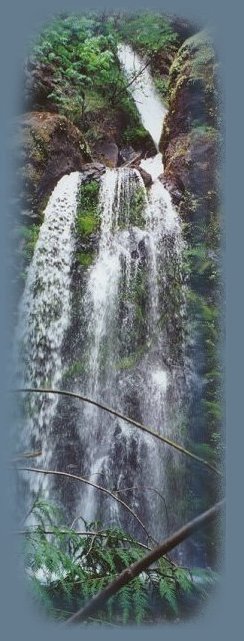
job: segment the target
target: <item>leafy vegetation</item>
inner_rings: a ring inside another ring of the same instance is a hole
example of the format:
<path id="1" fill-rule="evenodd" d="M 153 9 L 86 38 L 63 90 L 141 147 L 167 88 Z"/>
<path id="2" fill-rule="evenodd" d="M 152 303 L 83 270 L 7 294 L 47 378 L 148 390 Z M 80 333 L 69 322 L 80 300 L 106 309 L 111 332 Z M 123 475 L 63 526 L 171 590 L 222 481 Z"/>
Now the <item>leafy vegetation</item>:
<path id="1" fill-rule="evenodd" d="M 121 71 L 117 55 L 117 45 L 121 34 L 118 28 L 118 19 L 114 15 L 104 17 L 97 14 L 88 13 L 85 15 L 60 17 L 48 24 L 41 34 L 37 42 L 33 44 L 31 54 L 33 63 L 47 76 L 49 89 L 45 97 L 45 102 L 51 103 L 59 113 L 64 115 L 87 132 L 94 124 L 93 114 L 108 109 L 112 112 L 115 106 L 131 126 L 130 141 L 135 140 L 133 129 L 138 128 L 142 137 L 147 138 L 148 134 L 142 126 L 136 109 L 132 99 L 126 91 L 127 81 Z"/>
<path id="2" fill-rule="evenodd" d="M 21 238 L 23 242 L 21 252 L 24 259 L 28 265 L 31 261 L 33 256 L 36 243 L 38 239 L 40 229 L 40 225 L 32 224 L 33 225 L 25 226 L 23 225 L 18 228 L 18 234 Z"/>
<path id="3" fill-rule="evenodd" d="M 124 531 L 115 527 L 103 529 L 100 523 L 84 523 L 83 534 L 61 525 L 61 515 L 56 507 L 39 497 L 33 505 L 32 514 L 35 524 L 26 528 L 24 547 L 25 568 L 34 599 L 48 615 L 60 619 L 66 619 L 73 612 L 114 579 L 117 574 L 134 562 L 142 558 L 146 552 L 145 547 Z M 190 570 L 175 566 L 167 557 L 162 557 L 159 561 L 120 590 L 96 615 L 100 622 L 110 622 L 120 624 L 149 622 L 156 619 L 159 621 L 167 617 L 174 619 L 182 614 L 188 600 L 188 607 L 192 608 L 197 601 L 205 598 L 210 586 L 216 582 L 216 576 L 212 571 L 195 569 Z"/>
<path id="4" fill-rule="evenodd" d="M 131 15 L 125 14 L 121 17 L 119 24 L 117 22 L 117 27 L 122 39 L 129 42 L 133 43 L 134 46 L 144 52 L 149 56 L 155 55 L 171 45 L 175 44 L 177 40 L 177 36 L 171 27 L 169 19 L 161 14 L 153 12 L 132 13 Z"/>
<path id="5" fill-rule="evenodd" d="M 76 225 L 77 232 L 82 236 L 88 236 L 98 230 L 100 225 L 100 221 L 97 207 L 98 201 L 99 184 L 96 180 L 83 184 L 81 186 L 79 194 L 79 200 L 77 212 Z M 87 253 L 87 260 L 85 257 L 85 253 L 80 254 L 80 263 L 87 266 L 92 263 L 91 258 Z"/>

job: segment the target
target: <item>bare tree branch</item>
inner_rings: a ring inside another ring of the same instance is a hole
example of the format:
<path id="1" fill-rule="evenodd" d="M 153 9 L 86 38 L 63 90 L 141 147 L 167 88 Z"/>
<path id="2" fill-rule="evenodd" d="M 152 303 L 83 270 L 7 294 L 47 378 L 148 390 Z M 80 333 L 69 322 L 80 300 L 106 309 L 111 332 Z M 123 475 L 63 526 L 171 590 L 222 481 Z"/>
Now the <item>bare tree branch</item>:
<path id="1" fill-rule="evenodd" d="M 125 492 L 127 492 L 133 490 L 140 490 L 142 489 L 152 491 L 156 493 L 160 498 L 163 501 L 165 510 L 167 526 L 167 533 L 168 535 L 169 527 L 169 519 L 167 506 L 166 501 L 163 495 L 155 488 L 151 486 L 139 485 L 141 486 L 132 486 L 130 487 L 117 489 L 113 488 L 113 492 L 115 492 L 118 494 Z"/>
<path id="2" fill-rule="evenodd" d="M 128 82 L 127 84 L 122 87 L 117 91 L 113 94 L 112 99 L 114 100 L 116 99 L 117 100 L 120 95 L 127 91 L 127 90 L 142 74 L 146 68 L 150 65 L 151 61 L 151 59 L 148 59 L 146 62 L 136 74 L 132 76 L 132 77 Z"/>
<path id="3" fill-rule="evenodd" d="M 223 499 L 208 510 L 204 512 L 181 528 L 151 551 L 142 559 L 134 563 L 128 567 L 121 573 L 103 590 L 97 594 L 83 607 L 65 621 L 64 625 L 78 621 L 82 621 L 86 620 L 93 614 L 103 607 L 109 598 L 114 595 L 123 587 L 160 558 L 165 554 L 170 551 L 204 525 L 215 519 L 218 514 L 225 504 L 225 500 Z"/>
<path id="4" fill-rule="evenodd" d="M 44 388 L 22 388 L 11 390 L 16 393 L 24 393 L 28 392 L 41 393 L 49 393 L 72 397 L 91 404 L 137 427 L 143 431 L 150 434 L 161 441 L 202 464 L 221 476 L 221 472 L 213 465 L 204 459 L 196 455 L 174 441 L 163 436 L 159 433 L 148 427 L 140 423 L 105 405 L 87 397 L 76 393 L 65 390 L 56 390 Z"/>
<path id="5" fill-rule="evenodd" d="M 90 537 L 99 536 L 103 538 L 107 538 L 108 534 L 104 530 L 92 531 L 76 531 L 75 529 L 74 533 L 79 536 L 84 537 Z M 37 530 L 36 526 L 33 526 L 33 530 L 29 529 L 21 530 L 15 530 L 13 534 L 18 535 L 26 536 L 35 535 Z M 57 535 L 57 531 L 58 530 L 47 529 L 41 529 L 42 533 L 49 535 Z M 151 550 L 151 547 L 138 541 L 139 540 L 134 539 L 136 545 L 142 548 L 147 550 Z M 69 536 L 69 529 L 65 530 L 59 529 L 58 534 Z M 126 535 L 120 539 L 126 543 L 131 543 L 131 539 L 126 537 Z"/>
<path id="6" fill-rule="evenodd" d="M 148 538 L 152 540 L 155 544 L 155 540 L 149 533 L 141 520 L 138 516 L 124 501 L 107 489 L 92 482 L 80 476 L 70 473 L 61 471 L 40 469 L 39 468 L 25 467 L 18 467 L 17 469 L 21 471 L 27 471 L 49 475 L 53 475 L 67 477 L 67 478 L 74 479 L 91 486 L 100 491 L 106 494 L 122 505 L 137 521 L 140 525 L 146 534 Z"/>

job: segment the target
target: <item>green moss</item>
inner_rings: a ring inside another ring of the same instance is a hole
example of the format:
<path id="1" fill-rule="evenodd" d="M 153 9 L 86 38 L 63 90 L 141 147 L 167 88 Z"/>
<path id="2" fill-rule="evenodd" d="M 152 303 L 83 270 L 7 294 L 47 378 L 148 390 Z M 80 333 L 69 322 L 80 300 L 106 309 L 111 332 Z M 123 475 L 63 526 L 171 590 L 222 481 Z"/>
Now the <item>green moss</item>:
<path id="1" fill-rule="evenodd" d="M 162 97 L 165 105 L 167 105 L 169 84 L 168 78 L 160 75 L 154 74 L 154 83 L 158 91 Z"/>
<path id="2" fill-rule="evenodd" d="M 130 369 L 136 365 L 142 356 L 145 351 L 145 346 L 138 348 L 136 351 L 131 354 L 121 358 L 117 363 L 116 367 L 121 370 L 125 370 Z"/>
<path id="3" fill-rule="evenodd" d="M 86 236 L 87 236 L 97 231 L 99 227 L 99 220 L 97 216 L 92 213 L 94 212 L 80 212 L 82 213 L 78 213 L 77 222 L 77 228 L 80 234 Z"/>
<path id="4" fill-rule="evenodd" d="M 86 363 L 82 360 L 78 360 L 73 362 L 70 366 L 65 369 L 63 376 L 63 380 L 65 381 L 73 377 L 76 377 L 86 372 Z"/>
<path id="5" fill-rule="evenodd" d="M 100 220 L 97 209 L 99 188 L 99 183 L 96 181 L 92 181 L 81 186 L 79 196 L 78 210 L 77 213 L 76 228 L 79 234 L 83 236 L 88 236 L 98 230 L 100 226 Z"/>
<path id="6" fill-rule="evenodd" d="M 126 144 L 136 145 L 145 144 L 148 142 L 148 133 L 144 128 L 144 127 L 139 125 L 131 126 L 133 125 L 128 125 L 124 132 L 122 136 L 122 141 Z"/>
<path id="7" fill-rule="evenodd" d="M 131 202 L 130 215 L 130 222 L 135 225 L 141 227 L 143 227 L 145 223 L 144 213 L 146 200 L 145 195 L 144 189 L 142 187 L 138 187 L 133 194 Z"/>
<path id="8" fill-rule="evenodd" d="M 86 252 L 82 251 L 84 252 L 77 252 L 76 256 L 77 256 L 78 261 L 81 266 L 88 267 L 92 264 L 94 260 L 95 252 Z"/>

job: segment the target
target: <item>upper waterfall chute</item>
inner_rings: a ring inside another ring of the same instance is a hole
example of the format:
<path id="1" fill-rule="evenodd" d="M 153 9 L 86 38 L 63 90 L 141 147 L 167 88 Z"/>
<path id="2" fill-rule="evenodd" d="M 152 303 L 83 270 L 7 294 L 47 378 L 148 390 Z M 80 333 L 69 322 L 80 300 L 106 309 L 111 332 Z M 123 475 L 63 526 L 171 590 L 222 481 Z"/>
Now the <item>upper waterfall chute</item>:
<path id="1" fill-rule="evenodd" d="M 118 57 L 125 74 L 129 81 L 135 76 L 135 80 L 127 87 L 135 102 L 143 124 L 145 128 L 151 135 L 157 149 L 159 148 L 159 143 L 162 131 L 163 123 L 167 111 L 162 102 L 155 87 L 149 71 L 144 62 L 133 50 L 130 45 L 122 43 L 118 45 Z"/>

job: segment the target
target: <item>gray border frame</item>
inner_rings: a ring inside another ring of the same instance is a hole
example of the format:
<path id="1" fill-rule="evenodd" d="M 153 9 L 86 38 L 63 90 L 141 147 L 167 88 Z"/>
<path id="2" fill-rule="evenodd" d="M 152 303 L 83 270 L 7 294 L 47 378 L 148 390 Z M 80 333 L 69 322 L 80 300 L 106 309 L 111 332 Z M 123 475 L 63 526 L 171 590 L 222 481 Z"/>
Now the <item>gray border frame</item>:
<path id="1" fill-rule="evenodd" d="M 150 637 L 158 639 L 164 631 L 169 639 L 204 639 L 210 632 L 210 637 L 229 635 L 242 626 L 242 584 L 241 563 L 243 540 L 239 518 L 238 491 L 241 481 L 243 434 L 239 428 L 241 414 L 239 401 L 242 393 L 242 318 L 240 303 L 241 291 L 240 284 L 243 230 L 239 213 L 238 191 L 242 185 L 241 148 L 238 155 L 238 144 L 243 109 L 238 90 L 242 81 L 242 32 L 241 1 L 233 0 L 226 5 L 224 0 L 155 0 L 151 3 L 140 0 L 75 1 L 47 0 L 32 1 L 28 0 L 8 0 L 2 10 L 0 46 L 2 51 L 0 56 L 2 87 L 0 106 L 2 130 L 1 145 L 1 224 L 0 245 L 1 267 L 0 303 L 1 317 L 1 383 L 0 387 L 1 427 L 1 507 L 2 526 L 1 531 L 1 581 L 2 585 L 1 612 L 2 633 L 8 638 L 14 638 L 24 635 L 26 639 L 58 639 L 113 639 L 115 631 L 118 639 L 128 638 L 143 639 Z M 8 469 L 8 460 L 10 452 L 10 441 L 7 429 L 10 403 L 7 391 L 9 286 L 8 280 L 6 242 L 8 235 L 8 200 L 11 169 L 11 158 L 8 149 L 8 131 L 18 110 L 18 102 L 21 91 L 21 66 L 29 37 L 39 32 L 42 24 L 58 11 L 75 11 L 116 8 L 134 10 L 146 8 L 171 12 L 199 22 L 210 27 L 218 50 L 222 68 L 223 90 L 225 97 L 224 117 L 226 124 L 226 157 L 222 168 L 223 196 L 226 221 L 224 225 L 227 239 L 224 260 L 226 279 L 227 310 L 226 314 L 227 348 L 224 357 L 228 366 L 226 370 L 227 429 L 227 481 L 226 561 L 221 585 L 217 595 L 213 598 L 204 612 L 192 621 L 177 625 L 154 626 L 138 628 L 104 628 L 77 627 L 61 630 L 57 624 L 46 623 L 34 613 L 28 597 L 24 592 L 18 547 L 10 535 L 14 522 L 11 475 Z"/>

